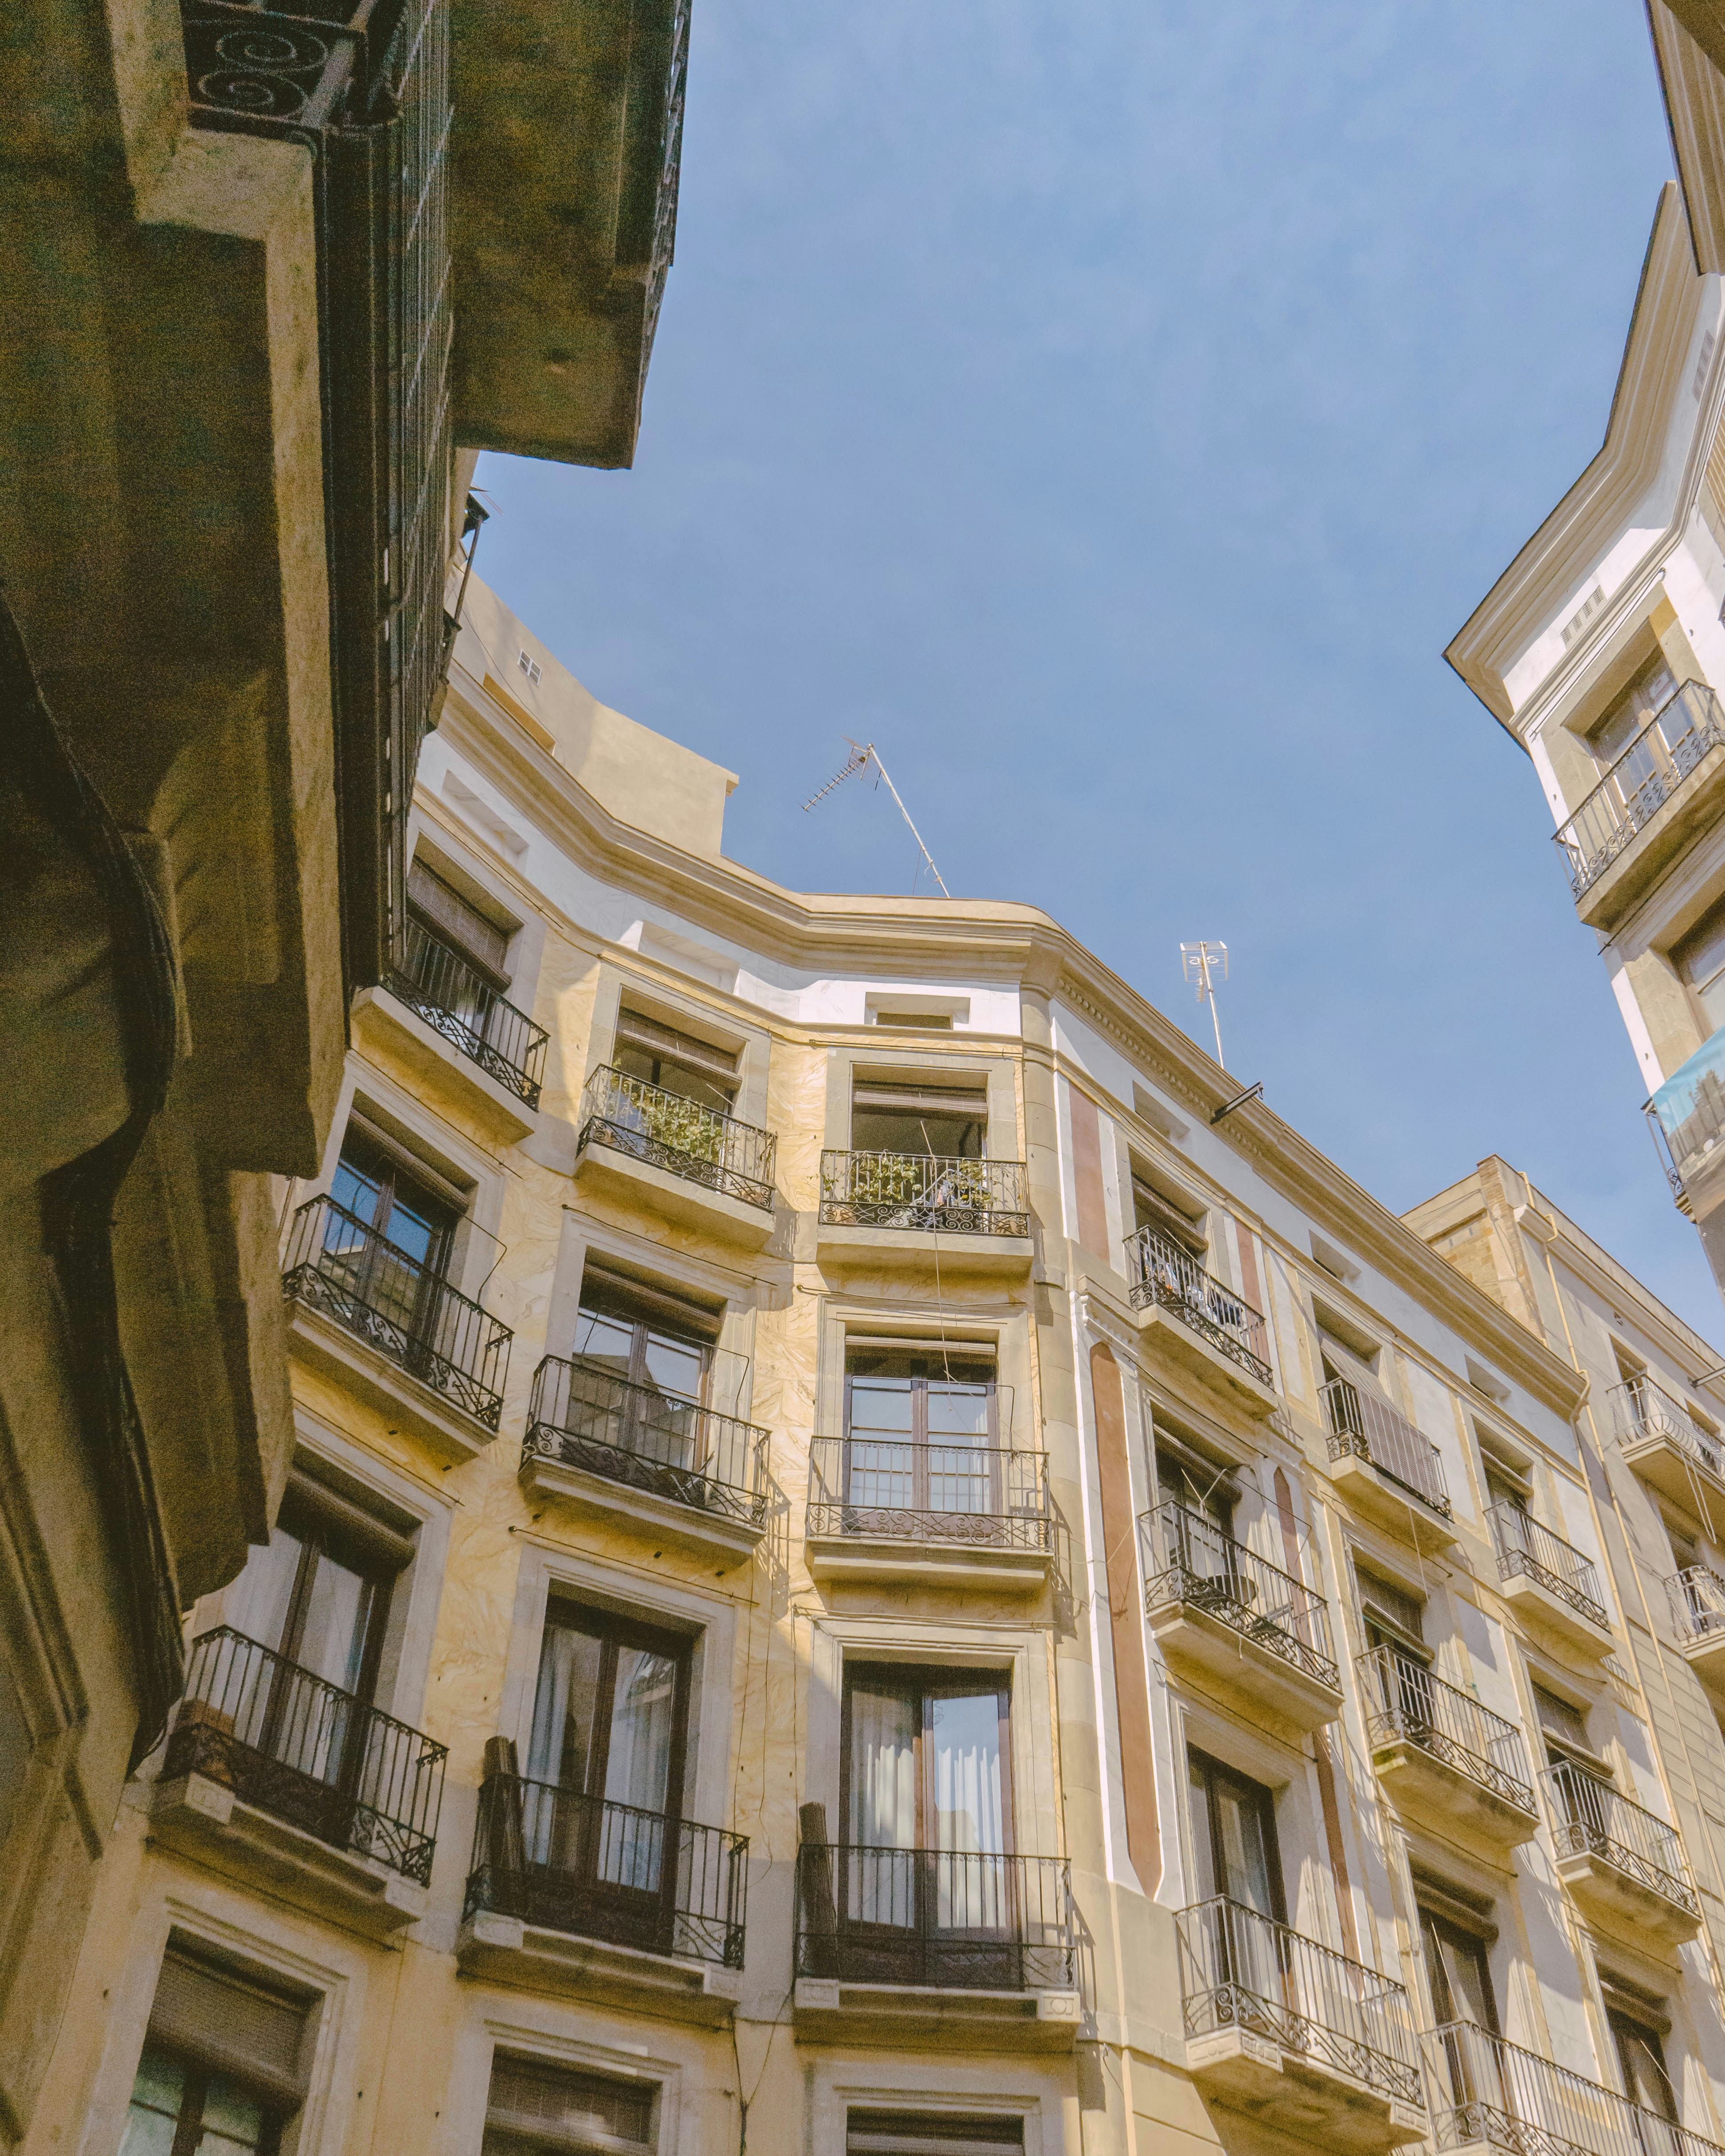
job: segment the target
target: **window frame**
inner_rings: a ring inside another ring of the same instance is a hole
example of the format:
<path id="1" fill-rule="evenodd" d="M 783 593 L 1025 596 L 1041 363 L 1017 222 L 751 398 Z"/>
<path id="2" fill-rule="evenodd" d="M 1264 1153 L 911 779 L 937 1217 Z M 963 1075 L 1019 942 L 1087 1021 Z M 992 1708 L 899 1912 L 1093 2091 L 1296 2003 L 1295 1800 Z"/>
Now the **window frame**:
<path id="1" fill-rule="evenodd" d="M 1219 1868 L 1217 1856 L 1223 1845 L 1217 1806 L 1219 1785 L 1229 1782 L 1247 1794 L 1259 1813 L 1260 1831 L 1266 1851 L 1271 1905 L 1269 1921 L 1285 1926 L 1288 1923 L 1286 1880 L 1281 1850 L 1274 1789 L 1188 1740 L 1184 1785 L 1189 1825 L 1194 1835 L 1193 1887 L 1197 1889 L 1201 1878 L 1200 1852 L 1195 1845 L 1196 1819 L 1193 1817 L 1194 1770 L 1196 1767 L 1204 1790 L 1206 1824 L 1213 1877 Z M 1212 1890 L 1214 1896 L 1250 1908 L 1244 1898 L 1219 1881 Z M 1194 1895 L 1199 1901 L 1211 1897 Z"/>
<path id="2" fill-rule="evenodd" d="M 914 1746 L 917 1851 L 934 1849 L 929 1820 L 932 1810 L 932 1761 L 927 1745 L 929 1702 L 942 1697 L 981 1697 L 992 1691 L 997 1701 L 998 1752 L 1002 1777 L 1002 1857 L 1016 1854 L 1014 1780 L 1011 1739 L 1011 1686 L 1009 1672 L 1000 1668 L 953 1669 L 919 1663 L 870 1661 L 847 1656 L 845 1661 L 839 1744 L 839 1843 L 855 1846 L 852 1832 L 853 1693 L 859 1677 L 870 1688 L 918 1702 L 919 1708 Z"/>

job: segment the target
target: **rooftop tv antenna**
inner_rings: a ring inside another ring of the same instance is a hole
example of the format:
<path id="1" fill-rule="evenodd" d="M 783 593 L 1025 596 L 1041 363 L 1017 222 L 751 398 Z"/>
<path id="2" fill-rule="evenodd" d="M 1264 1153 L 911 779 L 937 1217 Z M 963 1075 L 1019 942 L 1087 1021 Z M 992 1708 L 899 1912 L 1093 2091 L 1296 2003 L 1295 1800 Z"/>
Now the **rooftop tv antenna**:
<path id="1" fill-rule="evenodd" d="M 943 896 L 952 896 L 872 742 L 864 746 L 845 736 L 852 752 L 845 765 L 814 795 L 801 805 L 807 814 L 848 778 L 862 772 L 872 762 L 896 803 Z"/>
<path id="2" fill-rule="evenodd" d="M 1180 947 L 1184 979 L 1194 988 L 1199 1003 L 1209 1003 L 1214 1030 L 1217 1064 L 1225 1070 L 1215 992 L 1216 983 L 1228 978 L 1228 953 L 1226 943 L 1218 941 L 1182 942 Z"/>

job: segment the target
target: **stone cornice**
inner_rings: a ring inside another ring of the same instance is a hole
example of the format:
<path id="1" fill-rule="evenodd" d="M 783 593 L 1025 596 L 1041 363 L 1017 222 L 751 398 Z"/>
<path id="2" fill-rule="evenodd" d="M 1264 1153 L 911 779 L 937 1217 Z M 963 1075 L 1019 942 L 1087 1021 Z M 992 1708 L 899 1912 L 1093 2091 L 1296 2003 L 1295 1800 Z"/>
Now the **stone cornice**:
<path id="1" fill-rule="evenodd" d="M 1609 547 L 1658 473 L 1671 402 L 1681 383 L 1696 300 L 1697 273 L 1682 204 L 1675 183 L 1667 183 L 1661 194 L 1651 232 L 1604 443 L 1583 474 L 1524 546 L 1445 651 L 1445 658 L 1517 740 L 1522 739 L 1504 681 L 1508 670 Z"/>
<path id="2" fill-rule="evenodd" d="M 1172 1021 L 1040 909 L 1019 902 L 796 894 L 723 857 L 696 855 L 618 820 L 525 734 L 485 720 L 480 710 L 451 693 L 441 727 L 451 743 L 580 866 L 596 877 L 621 886 L 726 942 L 786 966 L 819 970 L 916 969 L 928 978 L 980 977 L 1055 994 L 1106 1033 L 1153 1082 L 1167 1088 L 1204 1121 L 1239 1090 L 1235 1081 Z M 1236 1111 L 1216 1135 L 1322 1229 L 1372 1262 L 1504 1373 L 1566 1419 L 1574 1411 L 1577 1379 L 1570 1368 L 1259 1100 Z"/>

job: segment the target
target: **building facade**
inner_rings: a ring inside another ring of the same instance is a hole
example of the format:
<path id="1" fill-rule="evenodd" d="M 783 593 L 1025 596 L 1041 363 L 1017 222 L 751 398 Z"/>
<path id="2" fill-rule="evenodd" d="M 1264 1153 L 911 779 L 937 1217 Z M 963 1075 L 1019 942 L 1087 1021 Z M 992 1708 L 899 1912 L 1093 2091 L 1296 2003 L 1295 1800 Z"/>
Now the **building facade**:
<path id="1" fill-rule="evenodd" d="M 1709 2156 L 1725 2139 L 1713 1771 L 1721 1748 L 1686 1645 L 1661 1658 L 1640 1635 L 1674 1562 L 1641 1510 L 1604 1510 L 1589 1372 L 1442 1239 L 1479 1208 L 1409 1226 L 1384 1210 L 1039 911 L 1009 903 L 801 896 L 724 858 L 726 772 L 599 705 L 475 579 L 411 824 L 411 968 L 358 998 L 329 1143 L 316 1170 L 281 1193 L 279 1264 L 292 1356 L 294 1450 L 275 1533 L 190 1620 L 187 1686 L 167 1738 L 129 1784 L 28 2148 L 100 2156 L 220 2144 L 316 2156 L 389 2148 L 818 2156 L 1489 2148 Z M 1625 1344 L 1699 1429 L 1695 1344 L 1628 1291 Z M 1673 1771 L 1670 1714 L 1706 1770 Z"/>

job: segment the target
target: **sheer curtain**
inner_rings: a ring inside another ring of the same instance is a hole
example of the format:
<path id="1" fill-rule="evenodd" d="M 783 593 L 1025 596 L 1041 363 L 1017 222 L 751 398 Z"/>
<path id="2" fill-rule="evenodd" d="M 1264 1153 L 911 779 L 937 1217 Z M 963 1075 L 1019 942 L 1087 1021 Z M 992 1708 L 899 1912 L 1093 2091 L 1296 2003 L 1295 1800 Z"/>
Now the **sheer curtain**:
<path id="1" fill-rule="evenodd" d="M 659 1884 L 673 1735 L 677 1669 L 671 1659 L 645 1649 L 619 1645 L 618 1649 L 604 1786 L 607 1804 L 636 1809 L 605 1815 L 600 1875 L 612 1882 L 650 1891 Z"/>
<path id="2" fill-rule="evenodd" d="M 850 1881 L 846 1911 L 861 1922 L 909 1926 L 915 1922 L 914 1858 L 908 1854 L 916 1847 L 916 1745 L 921 1705 L 914 1697 L 856 1685 L 850 1692 Z"/>
<path id="3" fill-rule="evenodd" d="M 562 1799 L 586 1794 L 603 1646 L 598 1638 L 567 1625 L 552 1622 L 547 1625 L 542 1645 L 526 1771 L 531 1781 L 558 1785 L 556 1795 L 542 1789 L 530 1790 L 524 1822 L 528 1859 L 534 1863 L 567 1865 L 574 1861 L 583 1805 Z"/>
<path id="4" fill-rule="evenodd" d="M 928 1750 L 937 1878 L 937 1923 L 942 1928 L 996 1928 L 1005 1921 L 1005 1866 L 998 1861 L 1005 1848 L 999 1696 L 993 1692 L 932 1697 L 927 1702 L 925 1740 Z"/>

